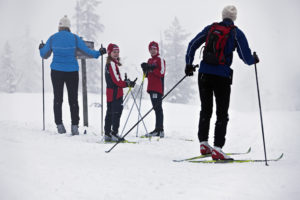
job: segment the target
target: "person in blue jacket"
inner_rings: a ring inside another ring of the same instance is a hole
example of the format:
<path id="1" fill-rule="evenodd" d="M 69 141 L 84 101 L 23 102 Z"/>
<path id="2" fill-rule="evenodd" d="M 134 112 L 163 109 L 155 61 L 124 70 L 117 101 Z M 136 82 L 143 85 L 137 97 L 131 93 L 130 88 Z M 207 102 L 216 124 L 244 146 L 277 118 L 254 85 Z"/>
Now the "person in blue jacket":
<path id="1" fill-rule="evenodd" d="M 70 29 L 71 25 L 70 21 L 66 15 L 59 21 L 59 31 L 51 36 L 47 41 L 46 44 L 42 43 L 39 46 L 40 56 L 45 59 L 49 58 L 53 51 L 53 57 L 51 65 L 51 78 L 53 87 L 54 97 L 54 114 L 55 122 L 57 126 L 58 133 L 62 134 L 66 132 L 62 119 L 62 113 L 63 91 L 64 85 L 65 83 L 68 93 L 68 97 L 71 115 L 71 131 L 72 135 L 78 135 L 79 133 L 78 129 L 79 119 L 78 91 L 79 78 L 79 74 L 78 72 L 79 68 L 78 63 L 76 57 L 76 51 L 80 51 L 87 56 L 94 58 L 98 58 L 101 54 L 102 55 L 106 53 L 106 48 L 100 48 L 99 51 L 93 50 L 88 48 L 80 37 L 75 34 L 71 33 Z"/>
<path id="2" fill-rule="evenodd" d="M 232 159 L 221 150 L 225 143 L 225 138 L 228 120 L 229 122 L 228 113 L 231 87 L 233 71 L 230 67 L 232 63 L 233 53 L 236 48 L 240 58 L 246 65 L 251 65 L 259 62 L 259 60 L 255 53 L 253 56 L 249 47 L 247 40 L 244 34 L 238 27 L 234 26 L 234 21 L 236 20 L 237 10 L 235 6 L 226 6 L 222 12 L 222 21 L 218 23 L 215 23 L 206 27 L 189 43 L 186 55 L 186 63 L 185 74 L 188 76 L 192 76 L 196 68 L 192 66 L 194 58 L 195 52 L 202 44 L 206 42 L 207 47 L 204 47 L 203 58 L 201 61 L 198 76 L 198 82 L 201 104 L 201 108 L 198 131 L 198 138 L 200 142 L 200 150 L 201 154 L 210 154 L 214 160 L 230 160 Z M 209 35 L 211 35 L 214 24 L 220 25 L 221 29 L 228 29 L 225 27 L 230 27 L 227 39 L 222 52 L 223 58 L 218 60 L 217 63 L 212 63 L 207 58 L 208 53 L 205 53 L 209 48 L 207 44 L 208 42 Z M 216 111 L 217 119 L 215 125 L 214 148 L 208 144 L 209 127 L 213 109 L 213 96 L 215 97 L 216 105 Z"/>

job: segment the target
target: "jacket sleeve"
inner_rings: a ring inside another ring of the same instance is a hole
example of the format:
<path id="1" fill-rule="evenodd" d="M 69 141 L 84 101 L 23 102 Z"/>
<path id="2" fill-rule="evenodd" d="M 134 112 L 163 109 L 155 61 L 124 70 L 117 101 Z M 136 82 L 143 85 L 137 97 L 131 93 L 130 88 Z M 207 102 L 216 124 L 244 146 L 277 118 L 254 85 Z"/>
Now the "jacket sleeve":
<path id="1" fill-rule="evenodd" d="M 118 73 L 117 75 L 116 67 L 114 62 L 111 62 L 109 66 L 109 73 L 111 77 L 111 78 L 115 85 L 119 87 L 124 88 L 126 87 L 126 82 L 120 79 Z"/>
<path id="2" fill-rule="evenodd" d="M 211 25 L 205 27 L 201 32 L 197 34 L 195 38 L 192 39 L 188 46 L 188 48 L 186 54 L 186 64 L 192 64 L 193 62 L 195 53 L 198 48 L 205 42 L 206 38 L 207 35 Z"/>
<path id="3" fill-rule="evenodd" d="M 159 77 L 160 78 L 165 76 L 166 67 L 165 62 L 165 60 L 161 58 L 159 58 L 158 66 L 155 67 L 153 71 L 154 72 L 149 72 L 151 73 L 155 76 Z"/>
<path id="4" fill-rule="evenodd" d="M 75 36 L 77 40 L 77 49 L 90 57 L 97 58 L 100 56 L 100 52 L 95 50 L 89 49 L 84 42 L 79 36 L 75 35 Z"/>
<path id="5" fill-rule="evenodd" d="M 254 64 L 255 61 L 253 55 L 251 53 L 251 49 L 249 47 L 248 42 L 245 35 L 244 34 L 240 29 L 236 29 L 236 33 L 235 37 L 237 44 L 237 51 L 240 58 L 241 59 L 242 59 L 244 63 L 250 65 Z"/>
<path id="6" fill-rule="evenodd" d="M 51 45 L 52 35 L 47 41 L 44 47 L 40 49 L 40 56 L 45 59 L 49 58 L 50 57 L 52 52 Z"/>

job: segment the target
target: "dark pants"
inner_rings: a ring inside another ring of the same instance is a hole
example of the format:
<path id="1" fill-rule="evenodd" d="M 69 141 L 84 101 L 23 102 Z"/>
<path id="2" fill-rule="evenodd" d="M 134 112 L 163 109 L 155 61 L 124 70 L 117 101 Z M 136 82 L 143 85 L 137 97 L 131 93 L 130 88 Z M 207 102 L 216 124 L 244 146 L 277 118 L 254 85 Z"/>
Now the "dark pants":
<path id="1" fill-rule="evenodd" d="M 215 125 L 214 146 L 223 147 L 225 143 L 225 138 L 228 120 L 229 120 L 228 115 L 228 111 L 230 99 L 231 84 L 231 80 L 228 78 L 212 75 L 199 73 L 198 78 L 198 82 L 201 104 L 201 109 L 200 116 L 198 133 L 198 137 L 200 142 L 204 141 L 208 141 L 210 121 L 212 115 L 213 107 L 213 96 L 215 96 L 217 121 Z"/>
<path id="2" fill-rule="evenodd" d="M 62 108 L 63 98 L 64 88 L 64 84 L 66 84 L 71 115 L 71 121 L 72 125 L 78 125 L 79 123 L 79 113 L 78 96 L 78 92 L 79 76 L 78 71 L 72 72 L 66 72 L 51 70 L 51 78 L 53 87 L 54 97 L 54 112 L 55 122 L 58 126 L 58 124 L 62 124 Z"/>
<path id="3" fill-rule="evenodd" d="M 154 108 L 156 119 L 155 129 L 158 130 L 163 130 L 163 117 L 162 100 L 162 94 L 154 92 L 150 92 L 150 96 L 152 104 L 152 105 Z"/>
<path id="4" fill-rule="evenodd" d="M 123 109 L 123 98 L 118 98 L 120 99 L 114 100 L 111 102 L 107 102 L 107 109 L 105 119 L 105 124 L 104 128 L 105 130 L 105 134 L 107 135 L 112 131 L 118 133 L 118 131 L 120 124 L 120 120 Z"/>

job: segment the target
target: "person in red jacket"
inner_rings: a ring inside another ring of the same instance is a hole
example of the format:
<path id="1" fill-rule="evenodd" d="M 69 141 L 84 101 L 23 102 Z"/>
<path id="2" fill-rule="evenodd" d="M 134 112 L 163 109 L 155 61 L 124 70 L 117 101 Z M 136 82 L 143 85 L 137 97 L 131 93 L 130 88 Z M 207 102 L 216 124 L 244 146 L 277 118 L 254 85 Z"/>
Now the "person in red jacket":
<path id="1" fill-rule="evenodd" d="M 147 91 L 150 95 L 151 101 L 155 112 L 156 118 L 155 130 L 145 135 L 147 137 L 157 136 L 162 138 L 164 137 L 163 116 L 162 102 L 162 98 L 164 94 L 164 79 L 166 68 L 165 62 L 159 55 L 159 46 L 157 42 L 153 41 L 149 44 L 148 48 L 151 55 L 151 57 L 148 61 L 147 63 L 142 63 L 141 66 L 143 70 L 144 73 L 148 79 L 148 82 Z"/>
<path id="2" fill-rule="evenodd" d="M 123 88 L 128 87 L 134 87 L 135 82 L 131 81 L 128 79 L 122 80 L 121 75 L 119 70 L 119 66 L 121 66 L 119 55 L 119 47 L 115 44 L 109 44 L 107 48 L 108 55 L 106 64 L 105 69 L 105 77 L 107 88 L 106 87 L 107 105 L 107 109 L 105 119 L 105 127 L 104 125 L 105 133 L 105 138 L 104 136 L 105 141 L 121 141 L 125 140 L 118 135 L 118 131 L 120 123 L 120 119 L 123 109 Z"/>

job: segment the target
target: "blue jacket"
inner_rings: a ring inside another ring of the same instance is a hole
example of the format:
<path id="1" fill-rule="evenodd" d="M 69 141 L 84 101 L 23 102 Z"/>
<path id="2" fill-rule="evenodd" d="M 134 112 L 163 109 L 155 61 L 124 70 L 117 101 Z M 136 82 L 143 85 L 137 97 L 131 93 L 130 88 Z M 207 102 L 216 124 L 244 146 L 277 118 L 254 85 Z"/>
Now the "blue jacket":
<path id="1" fill-rule="evenodd" d="M 200 63 L 200 67 L 199 71 L 200 73 L 217 75 L 224 77 L 231 77 L 232 71 L 230 67 L 232 63 L 233 53 L 236 48 L 240 58 L 244 61 L 245 64 L 252 65 L 255 61 L 248 44 L 248 42 L 243 32 L 239 28 L 235 27 L 230 31 L 229 37 L 225 46 L 224 52 L 226 60 L 226 65 L 211 65 L 206 63 L 202 60 Z M 195 52 L 206 40 L 207 35 L 210 29 L 211 25 L 209 25 L 202 30 L 189 44 L 186 55 L 186 64 L 192 64 L 194 59 Z M 224 25 L 234 25 L 232 20 L 228 19 L 225 19 L 219 24 Z"/>
<path id="2" fill-rule="evenodd" d="M 53 51 L 53 59 L 50 67 L 54 70 L 68 72 L 78 71 L 79 69 L 78 63 L 76 57 L 76 49 L 82 52 L 90 57 L 97 58 L 100 56 L 100 51 L 92 50 L 87 47 L 82 39 L 78 36 L 68 31 L 63 30 L 56 33 L 49 38 L 46 43 L 44 47 L 40 49 L 40 57 L 47 59 Z"/>

